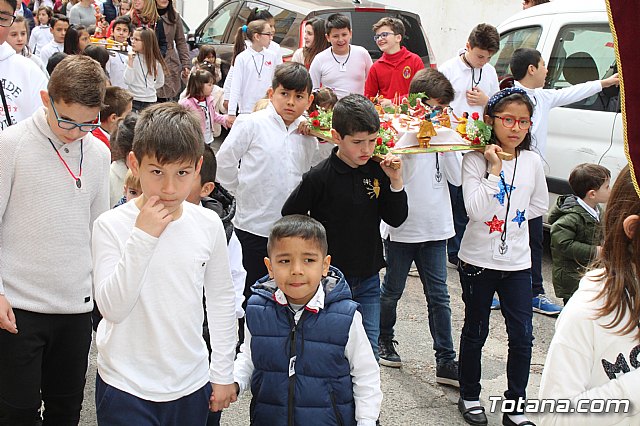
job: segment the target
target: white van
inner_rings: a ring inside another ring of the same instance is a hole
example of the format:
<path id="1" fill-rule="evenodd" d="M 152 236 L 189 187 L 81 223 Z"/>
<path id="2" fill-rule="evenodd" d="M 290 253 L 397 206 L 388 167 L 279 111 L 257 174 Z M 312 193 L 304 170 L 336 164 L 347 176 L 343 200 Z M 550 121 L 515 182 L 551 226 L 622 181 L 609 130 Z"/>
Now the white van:
<path id="1" fill-rule="evenodd" d="M 614 42 L 611 34 L 604 0 L 555 0 L 549 3 L 529 8 L 511 17 L 498 26 L 500 37 L 500 51 L 491 59 L 500 79 L 509 79 L 509 62 L 513 51 L 520 47 L 531 47 L 540 51 L 548 67 L 548 72 L 545 89 L 559 89 L 587 81 L 606 78 L 616 72 Z M 573 167 L 581 163 L 596 163 L 607 167 L 615 177 L 627 163 L 624 152 L 622 116 L 619 104 L 619 89 L 614 87 L 577 103 L 553 109 L 549 116 L 549 128 L 546 154 L 544 160 L 551 205 L 555 203 L 557 195 L 571 193 L 568 177 Z"/>

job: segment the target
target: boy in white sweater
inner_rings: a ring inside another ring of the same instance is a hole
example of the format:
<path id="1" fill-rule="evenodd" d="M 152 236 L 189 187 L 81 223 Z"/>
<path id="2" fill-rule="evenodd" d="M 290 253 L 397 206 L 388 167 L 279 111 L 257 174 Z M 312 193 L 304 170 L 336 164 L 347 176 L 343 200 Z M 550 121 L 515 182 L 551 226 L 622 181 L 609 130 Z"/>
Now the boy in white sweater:
<path id="1" fill-rule="evenodd" d="M 518 48 L 514 53 L 510 62 L 511 71 L 516 81 L 515 86 L 524 89 L 535 105 L 532 121 L 531 133 L 532 137 L 532 150 L 540 155 L 544 160 L 545 156 L 548 125 L 548 114 L 552 108 L 570 104 L 599 93 L 603 89 L 620 83 L 617 73 L 606 79 L 587 82 L 558 90 L 552 89 L 543 89 L 547 73 L 546 65 L 539 51 L 531 48 Z M 532 311 L 547 315 L 556 315 L 563 309 L 547 298 L 543 287 L 542 268 L 543 236 L 543 217 L 539 216 L 528 221 L 532 262 Z"/>
<path id="2" fill-rule="evenodd" d="M 97 419 L 99 424 L 140 424 L 145 420 L 164 425 L 205 424 L 209 410 L 220 411 L 236 398 L 233 383 L 233 363 L 236 339 L 234 294 L 222 222 L 215 212 L 185 202 L 199 173 L 204 148 L 200 126 L 196 117 L 177 104 L 165 103 L 147 108 L 138 119 L 129 163 L 133 174 L 139 178 L 143 193 L 140 197 L 100 216 L 93 227 L 94 280 L 97 305 L 104 318 L 98 326 L 96 337 L 98 374 L 96 380 Z M 208 321 L 212 330 L 211 363 L 202 334 L 203 315 L 202 302 L 203 290 L 206 297 Z"/>
<path id="3" fill-rule="evenodd" d="M 387 268 L 381 288 L 380 306 L 381 310 L 379 346 L 380 364 L 390 367 L 402 367 L 401 359 L 395 349 L 394 330 L 397 304 L 403 293 L 411 265 L 414 261 L 419 273 L 427 303 L 429 329 L 433 338 L 436 361 L 436 383 L 458 386 L 458 364 L 452 338 L 450 301 L 447 287 L 446 248 L 447 240 L 455 234 L 449 193 L 447 182 L 461 186 L 461 153 L 450 152 L 406 157 L 403 162 L 403 178 L 409 205 L 409 215 L 402 225 L 395 227 L 383 224 Z M 448 79 L 439 71 L 432 69 L 424 69 L 417 72 L 410 84 L 409 93 L 424 93 L 428 96 L 422 100 L 432 107 L 446 107 L 453 100 L 454 90 Z M 407 146 L 417 142 L 415 138 L 403 137 L 398 142 L 399 146 Z"/>
<path id="4" fill-rule="evenodd" d="M 236 214 L 233 220 L 236 234 L 242 245 L 243 265 L 247 273 L 244 296 L 246 301 L 251 295 L 251 286 L 268 272 L 262 259 L 267 256 L 267 237 L 272 226 L 281 216 L 281 210 L 287 197 L 302 180 L 302 175 L 309 170 L 318 147 L 317 140 L 313 137 L 300 134 L 298 128 L 302 114 L 314 100 L 311 94 L 311 80 L 305 67 L 298 63 L 286 63 L 277 67 L 269 91 L 270 104 L 263 110 L 250 114 L 240 114 L 217 155 L 219 183 L 235 195 L 237 202 Z"/>
<path id="5" fill-rule="evenodd" d="M 31 117 L 7 128 L 0 135 L 0 340 L 0 425 L 35 424 L 43 400 L 45 405 L 44 424 L 79 424 L 91 337 L 91 311 L 93 307 L 91 272 L 91 226 L 96 217 L 108 209 L 108 177 L 110 154 L 106 146 L 88 133 L 95 127 L 106 88 L 104 72 L 97 62 L 84 55 L 62 60 L 51 76 L 46 91 L 40 91 L 41 106 Z M 7 2 L 0 0 L 0 14 L 5 15 Z"/>

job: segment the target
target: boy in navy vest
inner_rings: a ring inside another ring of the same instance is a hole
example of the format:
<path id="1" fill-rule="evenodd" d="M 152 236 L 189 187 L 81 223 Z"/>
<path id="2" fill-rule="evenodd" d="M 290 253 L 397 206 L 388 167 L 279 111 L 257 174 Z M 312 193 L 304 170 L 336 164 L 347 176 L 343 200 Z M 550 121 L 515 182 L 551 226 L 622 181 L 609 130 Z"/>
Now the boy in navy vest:
<path id="1" fill-rule="evenodd" d="M 255 284 L 246 309 L 245 339 L 234 365 L 234 377 L 238 392 L 242 393 L 250 387 L 253 397 L 250 410 L 251 425 L 287 424 L 292 425 L 375 425 L 379 414 L 382 397 L 379 370 L 362 323 L 362 317 L 342 273 L 336 268 L 330 266 L 331 256 L 327 255 L 328 246 L 325 229 L 319 222 L 307 216 L 291 215 L 278 220 L 271 230 L 267 245 L 268 255 L 264 260 L 269 273 Z"/>

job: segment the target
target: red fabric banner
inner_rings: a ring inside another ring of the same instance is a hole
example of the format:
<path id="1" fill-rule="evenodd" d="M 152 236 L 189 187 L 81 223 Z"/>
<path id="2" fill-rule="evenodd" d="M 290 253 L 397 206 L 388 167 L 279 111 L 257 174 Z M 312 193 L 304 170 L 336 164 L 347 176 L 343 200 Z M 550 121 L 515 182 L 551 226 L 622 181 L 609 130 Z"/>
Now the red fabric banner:
<path id="1" fill-rule="evenodd" d="M 618 70 L 620 77 L 621 94 L 620 99 L 623 117 L 625 150 L 630 165 L 636 191 L 640 197 L 640 189 L 638 185 L 640 181 L 640 57 L 637 44 L 640 39 L 640 26 L 637 19 L 640 15 L 640 0 L 606 0 L 609 17 L 609 21 L 614 40 Z"/>

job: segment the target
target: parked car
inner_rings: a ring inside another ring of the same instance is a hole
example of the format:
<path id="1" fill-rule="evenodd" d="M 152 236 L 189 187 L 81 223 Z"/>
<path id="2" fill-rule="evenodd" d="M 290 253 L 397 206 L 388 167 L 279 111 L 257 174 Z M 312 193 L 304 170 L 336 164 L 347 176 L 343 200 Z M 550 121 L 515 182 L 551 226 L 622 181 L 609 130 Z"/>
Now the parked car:
<path id="1" fill-rule="evenodd" d="M 567 0 L 555 1 L 530 8 L 511 17 L 497 27 L 500 34 L 500 50 L 491 60 L 502 80 L 510 78 L 509 62 L 514 50 L 520 47 L 531 47 L 540 51 L 548 67 L 545 89 L 559 89 L 587 81 L 606 78 L 616 72 L 614 42 L 610 29 L 604 0 Z M 619 88 L 613 87 L 591 97 L 567 106 L 554 108 L 550 113 L 547 147 L 544 163 L 551 203 L 555 203 L 557 195 L 571 193 L 568 177 L 572 169 L 580 163 L 596 163 L 607 167 L 615 177 L 627 163 L 623 145 L 622 118 L 619 102 Z"/>
<path id="2" fill-rule="evenodd" d="M 284 54 L 284 59 L 288 60 L 296 49 L 302 46 L 302 35 L 304 31 L 304 23 L 312 17 L 326 17 L 333 13 L 342 13 L 350 18 L 353 32 L 352 44 L 366 47 L 374 61 L 382 55 L 373 40 L 372 25 L 382 17 L 389 16 L 401 19 L 405 25 L 406 33 L 403 43 L 408 49 L 421 57 L 426 66 L 436 67 L 436 62 L 418 15 L 407 11 L 392 9 L 382 4 L 364 0 L 263 0 L 259 1 L 249 0 L 228 0 L 223 3 L 210 14 L 197 28 L 189 41 L 192 48 L 207 44 L 214 45 L 221 61 L 222 74 L 226 76 L 232 59 L 233 45 L 238 28 L 245 24 L 248 15 L 253 8 L 267 9 L 275 17 L 276 25 L 274 41 L 279 43 Z"/>

